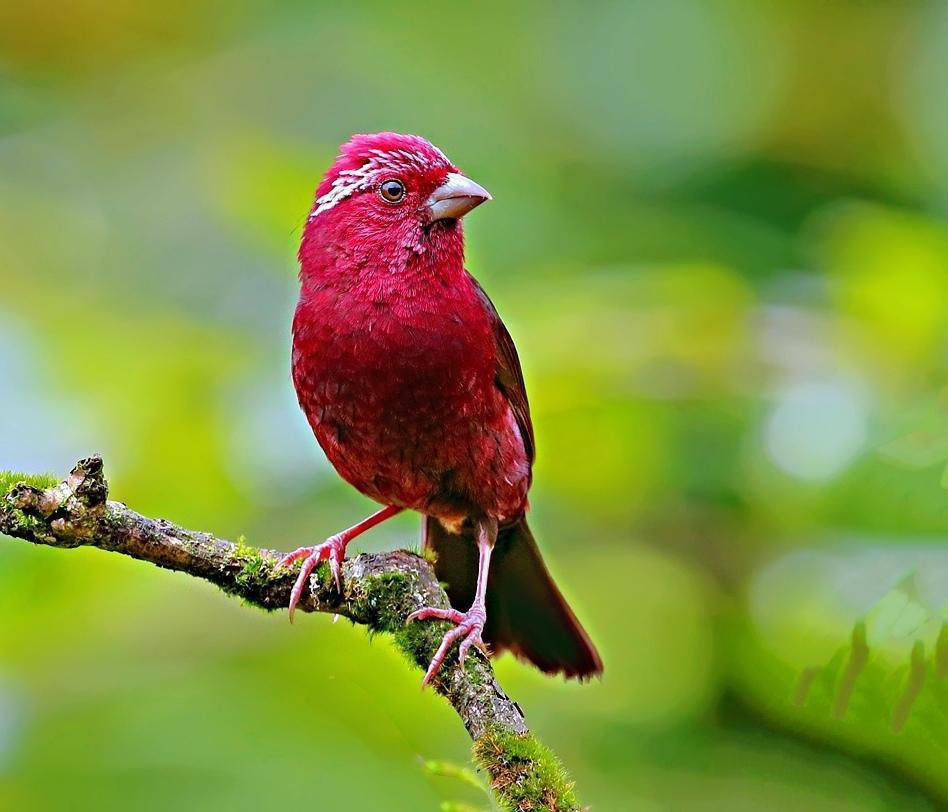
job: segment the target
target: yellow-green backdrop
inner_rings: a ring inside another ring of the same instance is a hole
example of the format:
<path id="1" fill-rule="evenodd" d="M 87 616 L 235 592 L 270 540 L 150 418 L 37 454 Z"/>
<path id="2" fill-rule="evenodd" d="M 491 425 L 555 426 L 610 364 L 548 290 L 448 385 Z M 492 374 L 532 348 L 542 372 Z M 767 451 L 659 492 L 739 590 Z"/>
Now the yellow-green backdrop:
<path id="1" fill-rule="evenodd" d="M 8 0 L 0 6 L 0 468 L 63 473 L 80 455 L 103 453 L 116 497 L 147 513 L 281 550 L 316 541 L 364 516 L 370 505 L 333 475 L 297 410 L 287 370 L 298 233 L 319 177 L 351 132 L 390 129 L 427 135 L 496 198 L 468 219 L 469 266 L 493 296 L 521 350 L 538 438 L 533 524 L 553 570 L 603 651 L 605 678 L 583 687 L 546 678 L 507 658 L 496 667 L 534 727 L 572 769 L 581 797 L 596 810 L 928 810 L 948 799 L 948 631 L 948 489 L 948 5 L 938 2 L 667 0 L 660 2 L 137 2 L 133 0 Z M 438 809 L 441 803 L 488 804 L 473 787 L 426 771 L 422 759 L 467 763 L 467 740 L 456 718 L 384 640 L 326 617 L 304 616 L 296 627 L 223 598 L 213 587 L 95 551 L 58 552 L 0 539 L 0 808 L 21 810 Z M 359 540 L 364 550 L 417 543 L 417 520 L 408 516 Z"/>

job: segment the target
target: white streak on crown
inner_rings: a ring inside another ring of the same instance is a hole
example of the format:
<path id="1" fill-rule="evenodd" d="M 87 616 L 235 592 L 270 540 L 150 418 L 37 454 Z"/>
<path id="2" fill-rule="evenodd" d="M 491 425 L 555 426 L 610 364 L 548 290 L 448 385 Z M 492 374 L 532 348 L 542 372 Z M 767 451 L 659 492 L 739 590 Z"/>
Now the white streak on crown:
<path id="1" fill-rule="evenodd" d="M 340 171 L 328 191 L 316 199 L 314 208 L 308 219 L 311 220 L 356 193 L 370 189 L 375 185 L 385 179 L 400 172 L 415 170 L 425 171 L 434 167 L 432 162 L 422 155 L 406 150 L 398 150 L 386 151 L 375 149 L 369 151 L 372 156 L 360 167 Z M 432 146 L 437 155 L 449 167 L 450 162 L 441 150 Z"/>

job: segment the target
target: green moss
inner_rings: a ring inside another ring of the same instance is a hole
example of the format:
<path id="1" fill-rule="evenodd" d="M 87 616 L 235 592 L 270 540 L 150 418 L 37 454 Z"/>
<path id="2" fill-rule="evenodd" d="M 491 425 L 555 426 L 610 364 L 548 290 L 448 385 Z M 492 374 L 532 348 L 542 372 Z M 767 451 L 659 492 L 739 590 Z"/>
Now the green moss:
<path id="1" fill-rule="evenodd" d="M 492 725 L 485 734 L 477 739 L 473 747 L 473 757 L 476 764 L 488 773 L 492 787 L 504 809 L 516 812 L 531 812 L 543 810 L 547 812 L 564 812 L 580 809 L 573 790 L 573 785 L 556 756 L 531 734 L 518 735 Z"/>
<path id="2" fill-rule="evenodd" d="M 43 526 L 41 520 L 34 516 L 24 513 L 21 511 L 16 511 L 17 519 L 20 526 L 25 532 L 38 532 Z"/>
<path id="3" fill-rule="evenodd" d="M 486 683 L 487 672 L 479 658 L 475 656 L 469 656 L 465 663 L 464 668 L 468 681 L 478 688 L 482 687 Z"/>
<path id="4" fill-rule="evenodd" d="M 23 483 L 35 488 L 42 490 L 48 489 L 58 484 L 59 479 L 51 474 L 26 474 L 17 472 L 5 471 L 0 471 L 0 496 L 8 493 L 16 484 Z"/>
<path id="5" fill-rule="evenodd" d="M 368 626 L 372 633 L 388 633 L 392 635 L 397 647 L 403 652 L 410 662 L 424 670 L 445 634 L 451 627 L 449 623 L 436 621 L 406 623 L 405 619 L 416 607 L 412 597 L 416 575 L 395 570 L 364 577 L 360 583 L 359 591 L 352 599 L 353 619 Z"/>
<path id="6" fill-rule="evenodd" d="M 399 629 L 393 633 L 394 640 L 397 646 L 413 665 L 425 670 L 445 634 L 451 628 L 449 623 L 438 621 L 427 620 L 421 622 L 403 623 Z"/>
<path id="7" fill-rule="evenodd" d="M 266 559 L 255 549 L 248 553 L 239 557 L 242 562 L 242 568 L 235 577 L 236 584 L 243 589 L 249 589 L 263 586 L 270 577 L 270 562 Z"/>
<path id="8" fill-rule="evenodd" d="M 358 595 L 353 598 L 353 614 L 362 621 L 367 623 L 373 631 L 397 634 L 405 626 L 404 619 L 408 612 L 407 604 L 410 587 L 410 576 L 395 570 L 364 577 L 361 582 Z"/>
<path id="9" fill-rule="evenodd" d="M 41 520 L 36 517 L 17 509 L 7 510 L 3 525 L 6 531 L 17 536 L 31 537 L 34 536 L 41 536 L 45 528 Z"/>
<path id="10" fill-rule="evenodd" d="M 0 535 L 9 535 L 15 537 L 27 538 L 34 541 L 42 540 L 49 537 L 49 532 L 44 522 L 35 516 L 15 508 L 8 504 L 0 504 Z"/>
<path id="11" fill-rule="evenodd" d="M 417 544 L 410 544 L 405 547 L 406 551 L 425 560 L 427 562 L 433 566 L 437 560 L 437 554 L 433 549 L 423 547 Z"/>
<path id="12" fill-rule="evenodd" d="M 264 593 L 274 572 L 275 562 L 261 554 L 260 550 L 247 544 L 244 536 L 240 536 L 236 542 L 233 557 L 235 561 L 240 564 L 240 569 L 234 576 L 233 583 L 221 585 L 222 590 L 241 599 L 246 606 L 270 612 L 275 611 L 276 607 L 270 607 L 256 597 Z"/>
<path id="13" fill-rule="evenodd" d="M 416 575 L 412 572 L 393 570 L 369 576 L 364 576 L 360 583 L 359 592 L 352 597 L 353 619 L 368 626 L 370 633 L 386 633 L 391 634 L 397 647 L 413 665 L 426 670 L 435 652 L 440 645 L 444 636 L 454 626 L 446 621 L 430 620 L 419 622 L 406 623 L 405 618 L 417 607 L 414 596 Z M 471 683 L 477 686 L 483 685 L 487 674 L 482 661 L 475 656 L 470 656 L 465 663 L 465 671 Z M 457 655 L 457 647 L 453 646 L 448 656 L 449 664 Z"/>
<path id="14" fill-rule="evenodd" d="M 312 573 L 323 588 L 328 588 L 333 580 L 330 566 L 328 561 L 324 560 L 314 569 Z"/>

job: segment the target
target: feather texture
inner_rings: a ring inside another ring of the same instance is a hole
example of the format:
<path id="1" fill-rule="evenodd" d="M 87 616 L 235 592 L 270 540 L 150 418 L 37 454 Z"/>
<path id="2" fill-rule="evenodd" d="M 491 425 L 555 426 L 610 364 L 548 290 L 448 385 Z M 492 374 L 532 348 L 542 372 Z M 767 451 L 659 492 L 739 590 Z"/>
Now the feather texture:
<path id="1" fill-rule="evenodd" d="M 466 529 L 480 523 L 500 527 L 489 572 L 486 634 L 497 650 L 508 649 L 549 671 L 584 677 L 602 670 L 597 653 L 549 576 L 524 518 L 535 455 L 535 439 L 521 366 L 510 335 L 486 293 L 464 267 L 463 233 L 460 219 L 434 219 L 427 203 L 437 189 L 442 200 L 451 195 L 460 173 L 441 151 L 419 137 L 385 133 L 356 136 L 346 144 L 317 190 L 299 251 L 301 291 L 293 322 L 293 379 L 301 406 L 323 450 L 340 475 L 360 491 L 387 506 L 417 510 L 427 517 L 428 532 L 455 607 L 473 599 L 478 555 Z M 396 202 L 382 197 L 380 185 L 396 179 L 405 192 Z"/>

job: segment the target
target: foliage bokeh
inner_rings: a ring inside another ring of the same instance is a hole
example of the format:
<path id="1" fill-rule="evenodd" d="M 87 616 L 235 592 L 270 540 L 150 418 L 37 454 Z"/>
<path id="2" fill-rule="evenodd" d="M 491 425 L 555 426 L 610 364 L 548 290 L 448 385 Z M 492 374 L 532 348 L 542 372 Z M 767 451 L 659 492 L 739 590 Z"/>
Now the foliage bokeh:
<path id="1" fill-rule="evenodd" d="M 496 197 L 468 220 L 469 266 L 493 296 L 521 350 L 539 440 L 533 521 L 552 568 L 604 651 L 605 679 L 580 686 L 549 680 L 506 658 L 497 670 L 539 734 L 561 755 L 594 809 L 930 810 L 948 798 L 948 550 L 948 83 L 948 7 L 936 2 L 670 0 L 660 3 L 262 3 L 13 0 L 0 9 L 0 468 L 60 473 L 93 449 L 105 455 L 115 496 L 150 514 L 283 550 L 317 540 L 363 516 L 371 505 L 338 480 L 319 453 L 296 406 L 288 375 L 289 320 L 295 297 L 295 246 L 317 180 L 350 132 L 391 129 L 427 135 Z M 223 598 L 211 587 L 93 551 L 60 552 L 0 542 L 0 807 L 14 809 L 255 809 L 318 802 L 328 808 L 413 810 L 487 803 L 466 772 L 466 741 L 458 722 L 384 641 L 327 618 L 262 615 Z M 417 520 L 406 517 L 364 537 L 368 549 L 417 544 Z"/>

